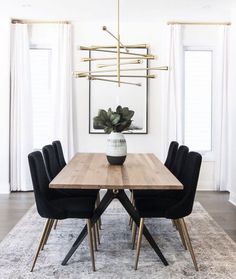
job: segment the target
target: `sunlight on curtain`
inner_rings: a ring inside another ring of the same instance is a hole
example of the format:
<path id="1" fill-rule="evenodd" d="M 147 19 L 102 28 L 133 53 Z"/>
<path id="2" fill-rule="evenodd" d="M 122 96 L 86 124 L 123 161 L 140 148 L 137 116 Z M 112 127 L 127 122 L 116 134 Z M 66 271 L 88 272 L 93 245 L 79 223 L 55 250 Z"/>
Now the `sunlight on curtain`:
<path id="1" fill-rule="evenodd" d="M 32 184 L 30 176 L 27 155 L 33 150 L 32 129 L 32 102 L 31 95 L 30 72 L 29 49 L 29 41 L 27 25 L 25 24 L 12 24 L 12 37 L 11 60 L 11 117 L 10 140 L 10 179 L 11 191 L 23 191 L 32 190 Z"/>
<path id="2" fill-rule="evenodd" d="M 53 68 L 52 85 L 52 96 L 53 103 L 52 107 L 53 115 L 53 126 L 54 130 L 53 133 L 54 140 L 60 140 L 62 144 L 65 157 L 68 161 L 74 154 L 73 127 L 72 100 L 72 47 L 71 28 L 71 24 L 59 24 L 57 28 L 57 41 L 54 54 L 53 55 L 52 70 Z"/>

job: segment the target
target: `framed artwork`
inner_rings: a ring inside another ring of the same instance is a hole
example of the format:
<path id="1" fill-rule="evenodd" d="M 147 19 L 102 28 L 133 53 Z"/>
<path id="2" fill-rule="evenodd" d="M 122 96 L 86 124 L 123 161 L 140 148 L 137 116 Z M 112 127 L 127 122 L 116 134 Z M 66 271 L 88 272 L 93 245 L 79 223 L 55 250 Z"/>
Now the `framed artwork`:
<path id="1" fill-rule="evenodd" d="M 131 130 L 124 132 L 127 134 L 148 134 L 148 78 L 142 76 L 148 75 L 148 70 L 131 70 L 133 69 L 142 68 L 148 68 L 148 59 L 143 59 L 140 56 L 140 59 L 134 59 L 130 60 L 126 59 L 121 60 L 121 81 L 141 84 L 141 86 L 126 84 L 121 84 L 119 88 L 116 82 L 105 82 L 101 80 L 89 80 L 89 134 L 104 134 L 104 130 L 99 127 L 94 126 L 93 122 L 93 118 L 98 115 L 98 112 L 101 108 L 107 111 L 110 107 L 114 111 L 118 105 L 123 107 L 127 107 L 135 112 L 133 117 L 133 121 L 131 125 Z M 110 79 L 116 80 L 116 60 L 109 60 L 117 55 L 111 51 L 117 51 L 111 47 L 110 52 L 106 52 L 90 50 L 89 53 L 89 58 L 96 58 L 96 61 L 90 60 L 89 63 L 89 71 L 92 71 L 94 75 L 101 79 Z M 148 54 L 148 48 L 143 47 L 141 48 L 129 48 L 129 53 L 139 53 Z M 106 64 L 110 64 L 115 66 L 109 67 L 109 72 L 106 68 Z M 131 69 L 130 71 L 122 71 L 123 68 Z M 99 58 L 109 58 L 106 60 L 100 61 Z M 139 77 L 128 77 L 126 76 L 139 75 Z M 121 53 L 121 57 L 125 57 L 125 53 Z M 136 64 L 125 64 L 128 62 L 134 63 Z"/>

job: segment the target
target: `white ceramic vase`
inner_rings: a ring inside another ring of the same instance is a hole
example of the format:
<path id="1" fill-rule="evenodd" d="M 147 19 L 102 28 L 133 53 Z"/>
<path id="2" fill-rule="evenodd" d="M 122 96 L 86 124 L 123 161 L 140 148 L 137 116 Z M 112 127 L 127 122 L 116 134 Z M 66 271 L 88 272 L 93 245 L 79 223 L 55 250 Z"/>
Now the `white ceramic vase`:
<path id="1" fill-rule="evenodd" d="M 107 141 L 107 149 L 106 153 L 108 162 L 112 165 L 122 165 L 124 162 L 126 158 L 127 152 L 127 147 L 125 138 L 123 134 L 121 133 L 113 132 L 109 134 Z"/>

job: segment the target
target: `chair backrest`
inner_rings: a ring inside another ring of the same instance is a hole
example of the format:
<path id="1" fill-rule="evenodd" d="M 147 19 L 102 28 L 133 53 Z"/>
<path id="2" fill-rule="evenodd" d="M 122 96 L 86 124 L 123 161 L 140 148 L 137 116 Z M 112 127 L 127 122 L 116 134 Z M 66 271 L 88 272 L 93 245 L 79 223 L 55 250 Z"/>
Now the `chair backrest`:
<path id="1" fill-rule="evenodd" d="M 174 141 L 172 141 L 169 146 L 168 152 L 166 160 L 164 164 L 168 169 L 172 169 L 171 168 L 174 162 L 178 148 L 178 142 Z"/>
<path id="2" fill-rule="evenodd" d="M 63 152 L 62 146 L 60 141 L 58 139 L 57 141 L 53 141 L 52 144 L 55 150 L 57 159 L 61 168 L 61 169 L 65 167 L 66 164 Z"/>
<path id="3" fill-rule="evenodd" d="M 50 198 L 49 185 L 49 180 L 46 171 L 45 166 L 42 155 L 40 151 L 36 151 L 34 152 L 33 152 L 28 155 L 28 159 L 30 170 L 32 180 L 33 184 L 35 198 L 37 209 L 39 213 L 42 217 L 49 218 L 50 206 L 49 202 Z"/>
<path id="4" fill-rule="evenodd" d="M 167 214 L 169 218 L 181 218 L 186 216 L 190 214 L 192 211 L 198 180 L 201 166 L 202 158 L 202 157 L 199 153 L 195 152 L 189 152 L 184 166 L 184 169 L 182 177 L 180 181 L 184 185 L 184 189 L 180 195 L 179 197 L 179 201 L 176 205 L 171 208 Z"/>
<path id="5" fill-rule="evenodd" d="M 189 153 L 189 148 L 187 146 L 183 145 L 181 145 L 178 149 L 176 154 L 175 159 L 170 169 L 171 172 L 179 179 L 180 179 L 183 172 L 183 168 L 187 157 L 188 151 Z"/>
<path id="6" fill-rule="evenodd" d="M 44 149 L 42 149 L 45 162 L 48 175 L 50 181 L 60 172 L 61 168 L 59 164 L 57 159 L 55 150 L 53 146 L 51 145 L 47 145 L 42 148 Z"/>

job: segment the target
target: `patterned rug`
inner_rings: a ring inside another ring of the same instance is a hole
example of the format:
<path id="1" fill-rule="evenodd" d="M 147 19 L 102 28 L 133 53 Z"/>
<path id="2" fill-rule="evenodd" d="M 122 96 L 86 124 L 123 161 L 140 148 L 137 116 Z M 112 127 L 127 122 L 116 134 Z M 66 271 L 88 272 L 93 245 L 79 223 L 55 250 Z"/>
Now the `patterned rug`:
<path id="1" fill-rule="evenodd" d="M 200 271 L 196 272 L 193 266 L 191 258 L 188 252 L 184 250 L 177 232 L 169 220 L 161 219 L 146 220 L 146 224 L 170 264 L 166 268 L 160 261 L 144 237 L 142 244 L 138 271 L 133 270 L 135 255 L 135 251 L 131 250 L 131 232 L 128 228 L 128 216 L 118 201 L 113 201 L 102 217 L 101 245 L 95 255 L 97 272 L 92 272 L 87 237 L 65 267 L 60 264 L 62 260 L 85 223 L 81 220 L 70 220 L 60 221 L 56 230 L 53 230 L 44 249 L 40 254 L 33 273 L 29 272 L 33 258 L 45 220 L 39 217 L 34 206 L 27 213 L 0 244 L 0 279 L 57 278 L 69 279 L 96 278 L 126 278 L 146 278 L 150 279 L 155 278 L 167 279 L 172 278 L 200 278 L 221 279 L 236 278 L 236 245 L 226 233 L 216 224 L 199 203 L 195 203 L 192 215 L 186 218 L 187 223 L 198 263 Z"/>

